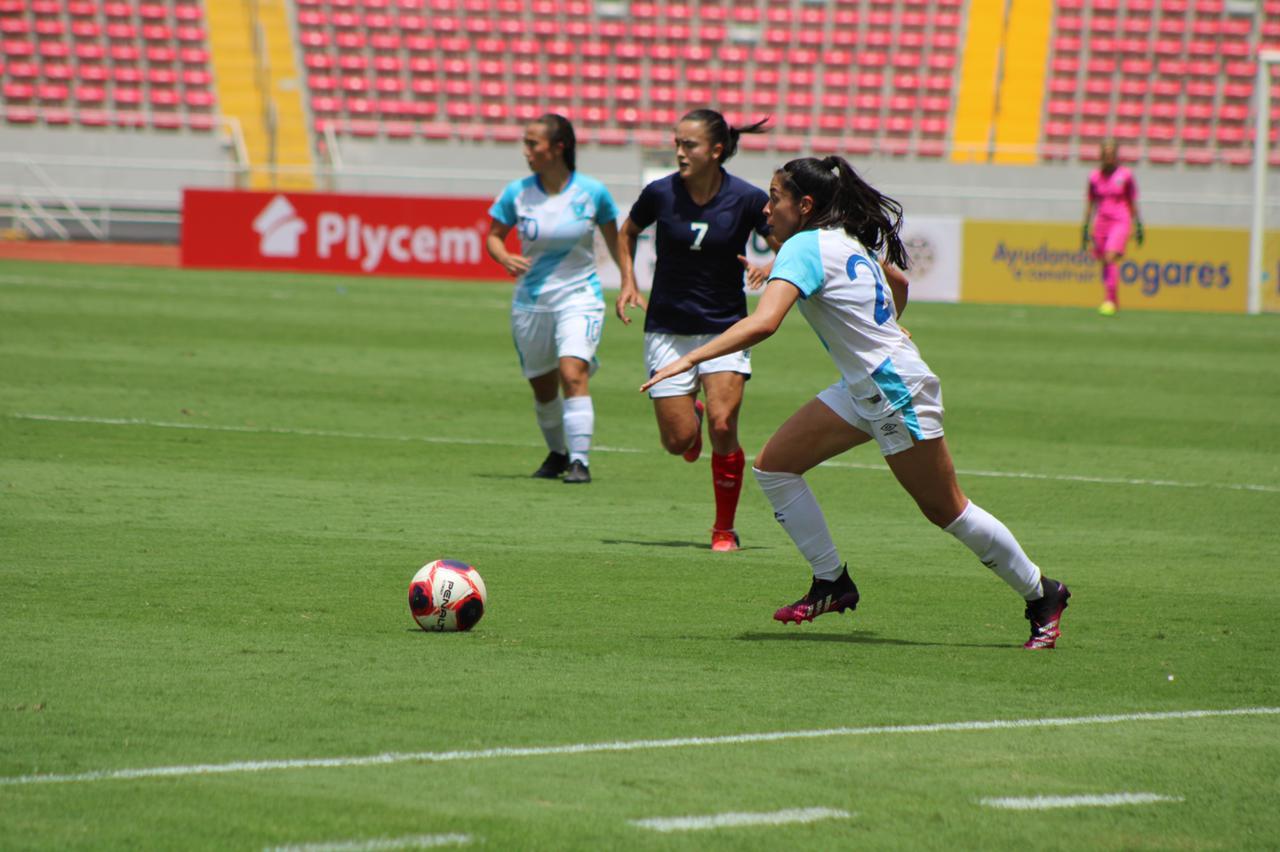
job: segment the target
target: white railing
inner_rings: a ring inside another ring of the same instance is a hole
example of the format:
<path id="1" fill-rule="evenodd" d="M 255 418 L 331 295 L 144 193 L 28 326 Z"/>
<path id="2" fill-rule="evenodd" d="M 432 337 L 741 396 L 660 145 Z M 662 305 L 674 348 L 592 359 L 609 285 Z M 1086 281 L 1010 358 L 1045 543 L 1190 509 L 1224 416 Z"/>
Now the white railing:
<path id="1" fill-rule="evenodd" d="M 1253 184 L 1250 235 L 1248 309 L 1249 314 L 1259 314 L 1262 309 L 1263 268 L 1263 245 L 1265 234 L 1265 208 L 1268 202 L 1267 196 L 1268 148 L 1270 141 L 1270 119 L 1269 98 L 1273 68 L 1280 67 L 1280 51 L 1263 51 L 1259 53 L 1255 84 L 1256 108 L 1256 121 L 1254 147 Z"/>
<path id="2" fill-rule="evenodd" d="M 37 155 L 0 152 L 0 168 L 26 177 L 19 181 L 0 178 L 0 218 L 9 218 L 35 236 L 67 238 L 65 225 L 71 224 L 92 239 L 111 239 L 109 223 L 176 226 L 180 221 L 181 187 L 246 188 L 255 173 L 268 171 L 277 177 L 302 173 L 315 179 L 316 185 L 358 192 L 383 181 L 400 193 L 442 194 L 441 186 L 473 183 L 482 194 L 501 181 L 492 168 L 481 165 L 440 167 L 360 165 L 350 164 L 332 127 L 323 128 L 328 155 L 324 166 L 276 166 L 249 163 L 238 121 L 227 119 L 224 126 L 229 154 L 226 160 L 136 159 L 71 155 Z M 963 202 L 1025 202 L 1082 203 L 1079 188 L 990 184 L 934 183 L 920 177 L 913 182 L 896 181 L 890 193 L 904 201 Z M 1280 197 L 1250 190 L 1242 185 L 1235 191 L 1208 192 L 1198 189 L 1146 189 L 1142 200 L 1147 209 L 1207 210 L 1205 217 L 1217 215 L 1211 208 L 1230 208 L 1243 214 L 1280 209 Z M 592 173 L 624 200 L 639 190 L 643 183 L 639 168 L 634 172 Z M 1274 171 L 1264 167 L 1254 173 L 1264 183 Z M 768 174 L 742 173 L 747 179 L 768 179 Z M 1266 163 L 1265 151 L 1257 162 Z"/>

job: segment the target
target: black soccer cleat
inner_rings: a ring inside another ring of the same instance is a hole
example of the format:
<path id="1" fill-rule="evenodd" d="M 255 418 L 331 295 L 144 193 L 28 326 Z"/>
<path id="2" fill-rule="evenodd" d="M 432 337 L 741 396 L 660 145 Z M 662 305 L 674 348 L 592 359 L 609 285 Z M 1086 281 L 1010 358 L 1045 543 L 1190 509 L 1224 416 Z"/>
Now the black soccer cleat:
<path id="1" fill-rule="evenodd" d="M 1060 619 L 1071 595 L 1064 583 L 1042 576 L 1043 597 L 1026 603 L 1025 617 L 1030 623 L 1030 637 L 1023 647 L 1027 649 L 1053 649 L 1060 634 Z"/>
<path id="2" fill-rule="evenodd" d="M 842 566 L 842 573 L 835 581 L 814 578 L 809 591 L 804 597 L 792 604 L 778 609 L 773 616 L 775 620 L 785 623 L 790 622 L 799 623 L 813 620 L 816 616 L 831 612 L 841 612 L 855 609 L 860 599 L 857 588 L 849 576 L 846 566 Z"/>
<path id="3" fill-rule="evenodd" d="M 567 453 L 560 453 L 552 451 L 547 456 L 539 468 L 532 474 L 532 478 L 554 479 L 558 478 L 565 472 L 569 465 L 569 458 Z"/>
<path id="4" fill-rule="evenodd" d="M 584 463 L 580 461 L 574 461 L 569 464 L 568 469 L 565 474 L 562 481 L 566 484 L 586 484 L 592 481 L 588 466 Z"/>

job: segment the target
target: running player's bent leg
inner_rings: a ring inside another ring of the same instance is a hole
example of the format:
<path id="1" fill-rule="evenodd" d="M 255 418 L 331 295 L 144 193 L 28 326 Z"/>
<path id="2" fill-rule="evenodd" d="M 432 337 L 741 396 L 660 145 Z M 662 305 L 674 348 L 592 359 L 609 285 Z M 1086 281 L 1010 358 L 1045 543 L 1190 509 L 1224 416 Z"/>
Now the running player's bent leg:
<path id="1" fill-rule="evenodd" d="M 774 510 L 774 517 L 784 528 L 802 554 L 810 564 L 815 577 L 826 580 L 835 580 L 842 573 L 842 561 L 832 539 L 823 514 L 811 490 L 801 475 L 792 473 L 763 471 L 753 466 L 753 473 Z"/>
<path id="2" fill-rule="evenodd" d="M 791 416 L 769 440 L 757 457 L 753 472 L 772 507 L 776 518 L 811 565 L 815 578 L 834 581 L 841 573 L 841 561 L 820 508 L 803 477 L 803 473 L 824 461 L 870 439 L 868 435 L 845 421 L 820 400 L 813 399 Z"/>
<path id="3" fill-rule="evenodd" d="M 667 452 L 674 455 L 680 455 L 690 448 L 699 437 L 699 422 L 694 405 L 695 395 L 683 395 L 679 396 L 653 398 L 654 409 L 662 445 Z"/>
<path id="4" fill-rule="evenodd" d="M 1027 601 L 1042 597 L 1040 569 L 1025 553 L 1017 540 L 1004 524 L 968 499 L 961 490 L 956 480 L 953 463 L 943 437 L 915 442 L 911 448 L 885 457 L 895 476 L 930 521 L 962 542 L 990 569 Z"/>

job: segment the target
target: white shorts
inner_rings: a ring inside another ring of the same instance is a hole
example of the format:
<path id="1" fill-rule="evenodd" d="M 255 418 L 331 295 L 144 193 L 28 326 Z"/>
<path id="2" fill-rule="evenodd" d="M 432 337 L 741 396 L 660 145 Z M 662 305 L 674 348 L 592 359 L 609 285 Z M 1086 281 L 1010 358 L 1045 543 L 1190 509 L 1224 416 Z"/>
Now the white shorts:
<path id="1" fill-rule="evenodd" d="M 721 372 L 733 372 L 741 374 L 749 378 L 751 374 L 750 349 L 706 361 L 687 371 L 659 382 L 649 392 L 650 398 L 662 398 L 693 394 L 698 390 L 700 375 Z M 645 357 L 648 375 L 652 376 L 656 371 L 719 336 L 718 334 L 684 335 L 661 333 L 645 333 Z"/>
<path id="2" fill-rule="evenodd" d="M 587 362 L 593 374 L 598 365 L 595 356 L 600 340 L 604 317 L 604 305 L 596 307 L 540 312 L 513 310 L 511 314 L 511 331 L 525 378 L 533 378 L 557 371 L 559 358 L 564 357 L 575 357 Z"/>
<path id="3" fill-rule="evenodd" d="M 912 396 L 908 404 L 878 419 L 870 420 L 860 415 L 855 409 L 854 400 L 843 380 L 833 384 L 818 394 L 817 398 L 848 423 L 877 440 L 883 456 L 892 455 L 911 448 L 916 441 L 943 437 L 943 407 L 940 383 L 936 376 L 929 376 Z"/>

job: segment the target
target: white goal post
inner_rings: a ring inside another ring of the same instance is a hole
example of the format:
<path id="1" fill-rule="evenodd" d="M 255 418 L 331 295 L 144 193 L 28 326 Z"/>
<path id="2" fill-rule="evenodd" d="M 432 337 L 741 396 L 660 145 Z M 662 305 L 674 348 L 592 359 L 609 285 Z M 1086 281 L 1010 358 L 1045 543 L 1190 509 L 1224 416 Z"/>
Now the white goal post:
<path id="1" fill-rule="evenodd" d="M 1269 50 L 1259 52 L 1255 83 L 1256 112 L 1253 163 L 1253 205 L 1250 231 L 1248 313 L 1257 315 L 1262 309 L 1262 290 L 1265 230 L 1266 195 L 1269 165 L 1271 85 L 1273 67 L 1280 65 L 1280 51 Z"/>

